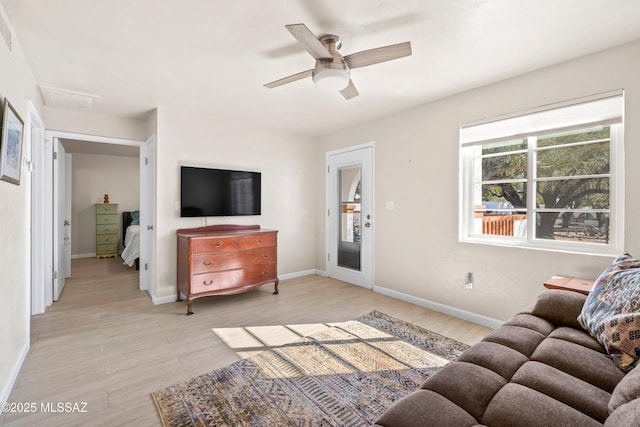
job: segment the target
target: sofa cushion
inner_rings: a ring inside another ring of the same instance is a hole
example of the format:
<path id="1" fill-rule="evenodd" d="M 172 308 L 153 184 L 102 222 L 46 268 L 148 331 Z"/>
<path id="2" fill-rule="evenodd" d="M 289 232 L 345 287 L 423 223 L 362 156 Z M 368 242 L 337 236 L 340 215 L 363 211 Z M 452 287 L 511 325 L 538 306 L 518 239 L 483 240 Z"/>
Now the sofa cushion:
<path id="1" fill-rule="evenodd" d="M 535 350 L 540 343 L 544 340 L 545 336 L 537 331 L 529 329 L 525 327 L 508 325 L 505 324 L 492 332 L 485 337 L 482 341 L 498 343 L 511 348 L 523 354 L 524 356 L 529 357 Z"/>
<path id="2" fill-rule="evenodd" d="M 624 255 L 615 259 L 613 263 L 599 276 L 583 307 L 578 319 L 579 323 L 604 346 L 617 365 L 625 371 L 631 369 L 640 357 L 640 260 L 633 258 L 629 255 Z"/>
<path id="3" fill-rule="evenodd" d="M 590 427 L 603 426 L 600 422 L 579 411 L 544 394 L 519 384 L 509 383 L 498 392 L 489 404 L 481 421 L 488 426 L 531 427 L 570 426 Z"/>
<path id="4" fill-rule="evenodd" d="M 499 389 L 507 383 L 505 379 L 493 371 L 471 363 L 463 362 L 453 362 L 432 375 L 420 388 L 430 390 L 439 394 L 460 407 L 476 419 L 480 419 L 488 403 Z"/>
<path id="5" fill-rule="evenodd" d="M 583 346 L 570 342 L 553 338 L 548 338 L 538 347 L 530 359 L 536 361 L 547 364 L 611 393 L 619 382 L 624 377 L 624 373 L 613 364 L 607 355 Z"/>
<path id="6" fill-rule="evenodd" d="M 535 305 L 531 312 L 535 316 L 545 319 L 557 326 L 568 326 L 574 328 L 580 328 L 577 318 L 580 314 L 587 297 L 587 296 L 576 292 L 561 290 L 550 290 L 543 293 L 539 296 Z"/>
<path id="7" fill-rule="evenodd" d="M 554 325 L 550 322 L 546 320 L 531 314 L 532 313 L 519 313 L 503 324 L 502 326 L 517 326 L 522 327 L 536 331 L 545 336 L 546 336 L 554 330 Z"/>
<path id="8" fill-rule="evenodd" d="M 404 427 L 427 426 L 454 427 L 469 427 L 478 425 L 476 419 L 457 405 L 439 394 L 429 390 L 417 390 L 397 402 L 386 410 L 381 417 L 376 420 L 376 425 L 387 427 Z"/>
<path id="9" fill-rule="evenodd" d="M 581 328 L 577 329 L 568 327 L 557 327 L 552 333 L 548 335 L 548 338 L 554 338 L 574 343 L 601 353 L 605 353 L 606 352 L 603 346 L 594 338 Z"/>
<path id="10" fill-rule="evenodd" d="M 640 426 L 640 399 L 636 399 L 632 401 L 624 404 L 611 413 L 604 424 L 605 427 L 635 427 Z"/>
<path id="11" fill-rule="evenodd" d="M 461 354 L 457 360 L 460 362 L 467 362 L 475 364 L 491 370 L 497 373 L 508 381 L 512 378 L 513 374 L 528 360 L 523 354 L 511 348 L 498 343 L 488 342 L 483 341 L 476 344 Z"/>
<path id="12" fill-rule="evenodd" d="M 546 395 L 560 402 L 572 407 L 603 423 L 609 414 L 608 405 L 611 394 L 597 387 L 550 366 L 537 362 L 526 362 L 512 378 L 512 383 L 517 383 L 530 388 Z"/>
<path id="13" fill-rule="evenodd" d="M 633 400 L 640 398 L 640 366 L 638 366 L 625 375 L 625 376 L 617 385 L 612 393 L 608 407 L 610 413 L 614 412 L 618 407 Z"/>

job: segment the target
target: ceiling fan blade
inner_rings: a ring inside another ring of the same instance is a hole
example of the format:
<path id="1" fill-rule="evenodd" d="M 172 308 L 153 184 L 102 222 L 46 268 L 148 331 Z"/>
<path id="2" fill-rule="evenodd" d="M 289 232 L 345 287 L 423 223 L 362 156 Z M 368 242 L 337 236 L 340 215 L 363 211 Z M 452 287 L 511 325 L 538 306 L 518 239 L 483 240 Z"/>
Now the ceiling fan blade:
<path id="1" fill-rule="evenodd" d="M 274 81 L 264 85 L 264 87 L 273 88 L 286 84 L 312 76 L 313 70 L 310 69 L 281 79 Z"/>
<path id="2" fill-rule="evenodd" d="M 345 99 L 348 100 L 355 97 L 359 95 L 359 93 L 354 85 L 352 80 L 350 78 L 348 86 L 340 91 L 340 92 Z"/>
<path id="3" fill-rule="evenodd" d="M 330 52 L 327 49 L 309 29 L 303 24 L 293 24 L 285 26 L 289 31 L 308 52 L 316 59 L 333 59 Z"/>
<path id="4" fill-rule="evenodd" d="M 363 67 L 400 58 L 408 56 L 412 54 L 410 41 L 397 44 L 363 51 L 348 55 L 344 57 L 344 60 L 351 69 Z"/>

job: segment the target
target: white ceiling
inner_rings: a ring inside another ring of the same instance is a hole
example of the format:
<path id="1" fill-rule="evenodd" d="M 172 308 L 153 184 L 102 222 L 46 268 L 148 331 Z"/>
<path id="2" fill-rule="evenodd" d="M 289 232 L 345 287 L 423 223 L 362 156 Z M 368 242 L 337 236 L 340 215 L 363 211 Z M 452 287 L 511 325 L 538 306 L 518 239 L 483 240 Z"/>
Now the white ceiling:
<path id="1" fill-rule="evenodd" d="M 640 39 L 640 0 L 242 0 L 120 0 L 98 1 L 76 0 L 2 0 L 39 85 L 100 97 L 94 109 L 101 113 L 141 118 L 157 107 L 185 111 L 241 125 L 309 135 L 319 135 L 397 112 L 433 100 L 634 40 Z M 263 84 L 313 67 L 314 61 L 283 26 L 303 22 L 317 35 L 332 33 L 343 37 L 342 55 L 405 41 L 412 42 L 413 56 L 352 71 L 352 78 L 361 95 L 347 102 L 337 93 L 321 93 L 309 78 L 274 89 L 263 88 Z"/>

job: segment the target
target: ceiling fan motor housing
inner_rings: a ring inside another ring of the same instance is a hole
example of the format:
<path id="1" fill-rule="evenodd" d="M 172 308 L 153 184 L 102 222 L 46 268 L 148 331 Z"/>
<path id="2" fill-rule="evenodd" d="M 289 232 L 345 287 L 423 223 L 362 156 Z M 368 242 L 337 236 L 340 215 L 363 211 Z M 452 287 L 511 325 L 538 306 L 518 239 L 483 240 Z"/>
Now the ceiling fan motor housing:
<path id="1" fill-rule="evenodd" d="M 329 90 L 339 90 L 343 89 L 349 84 L 350 74 L 350 70 L 341 54 L 337 51 L 341 46 L 341 41 L 340 37 L 333 35 L 325 35 L 319 39 L 331 54 L 332 59 L 317 59 L 312 75 L 312 79 L 317 86 L 325 87 Z"/>

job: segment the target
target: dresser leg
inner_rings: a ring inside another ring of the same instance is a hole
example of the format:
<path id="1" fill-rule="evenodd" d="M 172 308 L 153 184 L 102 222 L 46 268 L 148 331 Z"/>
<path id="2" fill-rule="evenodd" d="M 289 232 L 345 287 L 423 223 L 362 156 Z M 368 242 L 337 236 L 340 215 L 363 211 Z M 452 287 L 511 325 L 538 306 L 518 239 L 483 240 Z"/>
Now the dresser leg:
<path id="1" fill-rule="evenodd" d="M 188 315 L 192 315 L 193 314 L 192 307 L 192 301 L 190 300 L 188 300 L 188 309 L 186 314 Z"/>
<path id="2" fill-rule="evenodd" d="M 275 295 L 279 294 L 279 279 L 276 279 L 274 283 L 275 283 L 274 290 L 273 294 Z"/>

